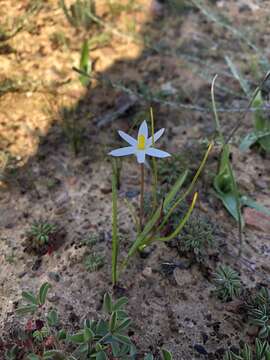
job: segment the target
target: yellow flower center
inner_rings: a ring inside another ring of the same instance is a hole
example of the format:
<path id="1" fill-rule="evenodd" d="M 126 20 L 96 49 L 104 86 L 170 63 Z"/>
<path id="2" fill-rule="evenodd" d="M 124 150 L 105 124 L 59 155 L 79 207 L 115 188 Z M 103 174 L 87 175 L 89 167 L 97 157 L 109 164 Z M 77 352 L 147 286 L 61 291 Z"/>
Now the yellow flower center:
<path id="1" fill-rule="evenodd" d="M 138 136 L 137 149 L 140 150 L 145 150 L 146 142 L 145 136 L 144 135 L 140 135 Z"/>

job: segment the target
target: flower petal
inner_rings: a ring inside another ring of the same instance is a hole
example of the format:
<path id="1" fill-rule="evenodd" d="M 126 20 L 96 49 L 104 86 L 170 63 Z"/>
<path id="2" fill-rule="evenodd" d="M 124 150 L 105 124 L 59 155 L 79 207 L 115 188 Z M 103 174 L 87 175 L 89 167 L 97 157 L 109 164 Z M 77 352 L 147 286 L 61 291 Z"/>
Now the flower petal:
<path id="1" fill-rule="evenodd" d="M 146 152 L 143 150 L 137 150 L 136 153 L 138 163 L 142 164 L 143 163 L 145 162 L 145 156 Z"/>
<path id="2" fill-rule="evenodd" d="M 118 157 L 130 155 L 135 153 L 135 150 L 133 146 L 128 146 L 130 147 L 125 147 L 116 149 L 111 151 L 109 154 L 109 155 Z"/>
<path id="3" fill-rule="evenodd" d="M 146 140 L 148 137 L 148 129 L 146 120 L 144 120 L 140 126 L 138 133 L 138 138 L 141 134 L 142 135 L 145 137 Z"/>
<path id="4" fill-rule="evenodd" d="M 136 139 L 135 139 L 126 133 L 120 130 L 118 132 L 121 138 L 125 140 L 128 143 L 133 146 L 136 146 L 137 144 L 137 143 Z"/>
<path id="5" fill-rule="evenodd" d="M 151 147 L 147 149 L 146 152 L 147 155 L 160 158 L 163 158 L 171 156 L 168 152 L 163 151 L 152 147 Z"/>
<path id="6" fill-rule="evenodd" d="M 163 128 L 159 130 L 154 134 L 154 143 L 162 136 L 165 130 L 165 128 Z M 148 138 L 147 141 L 147 145 L 152 145 L 152 136 Z"/>

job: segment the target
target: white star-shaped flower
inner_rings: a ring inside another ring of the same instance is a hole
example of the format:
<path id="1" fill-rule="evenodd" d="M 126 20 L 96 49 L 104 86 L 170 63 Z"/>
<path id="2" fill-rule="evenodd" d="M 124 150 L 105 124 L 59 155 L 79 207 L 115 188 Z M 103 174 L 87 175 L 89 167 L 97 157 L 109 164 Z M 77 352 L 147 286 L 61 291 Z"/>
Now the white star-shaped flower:
<path id="1" fill-rule="evenodd" d="M 165 130 L 164 128 L 161 129 L 154 134 L 154 139 L 152 139 L 152 136 L 148 138 L 148 131 L 147 122 L 144 120 L 140 126 L 138 133 L 137 140 L 132 137 L 126 133 L 120 130 L 118 132 L 121 138 L 125 140 L 130 146 L 124 147 L 113 150 L 108 154 L 110 155 L 118 157 L 126 156 L 134 154 L 137 158 L 139 164 L 145 163 L 145 159 L 146 155 L 159 158 L 165 158 L 171 156 L 170 154 L 164 151 L 154 148 L 152 142 L 156 142 L 163 134 Z"/>

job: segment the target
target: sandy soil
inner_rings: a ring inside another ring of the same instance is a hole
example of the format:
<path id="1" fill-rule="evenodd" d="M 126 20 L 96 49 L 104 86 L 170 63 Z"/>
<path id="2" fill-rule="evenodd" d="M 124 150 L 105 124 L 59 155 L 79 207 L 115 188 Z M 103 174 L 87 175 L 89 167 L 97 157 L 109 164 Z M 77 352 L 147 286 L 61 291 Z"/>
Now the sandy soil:
<path id="1" fill-rule="evenodd" d="M 198 10 L 188 7 L 176 13 L 168 5 L 140 0 L 131 7 L 112 17 L 105 2 L 98 5 L 97 12 L 106 27 L 93 25 L 89 31 L 74 29 L 67 21 L 57 1 L 20 1 L 4 0 L 0 10 L 1 23 L 13 30 L 20 16 L 24 28 L 9 40 L 0 42 L 0 146 L 3 169 L 0 175 L 0 231 L 0 310 L 0 330 L 4 340 L 18 324 L 14 311 L 22 289 L 36 290 L 46 280 L 54 286 L 49 298 L 50 303 L 58 308 L 68 326 L 75 329 L 85 317 L 96 317 L 104 292 L 112 291 L 110 273 L 111 251 L 111 167 L 107 151 L 121 143 L 115 130 L 134 128 L 146 115 L 151 104 L 154 109 L 157 128 L 166 127 L 166 135 L 161 143 L 162 147 L 187 159 L 187 167 L 193 171 L 198 167 L 205 148 L 203 140 L 213 138 L 215 128 L 211 112 L 190 111 L 179 105 L 208 107 L 210 99 L 210 82 L 215 73 L 221 73 L 217 93 L 217 98 L 221 108 L 235 108 L 247 103 L 237 81 L 231 76 L 223 55 L 232 56 L 253 87 L 264 73 L 256 64 L 257 55 L 228 31 L 209 21 Z M 133 339 L 142 354 L 150 350 L 156 355 L 163 345 L 173 353 L 175 359 L 189 360 L 204 357 L 200 352 L 201 346 L 207 353 L 207 359 L 221 359 L 225 349 L 244 340 L 251 342 L 255 339 L 238 308 L 238 301 L 223 304 L 212 294 L 213 286 L 211 274 L 219 263 L 229 264 L 240 273 L 244 286 L 252 288 L 259 284 L 269 285 L 269 265 L 270 249 L 269 224 L 253 221 L 253 226 L 245 226 L 242 256 L 237 256 L 238 239 L 237 226 L 216 197 L 211 184 L 216 170 L 219 149 L 216 145 L 198 187 L 200 198 L 195 215 L 205 217 L 214 227 L 214 246 L 205 265 L 195 264 L 176 269 L 170 274 L 164 273 L 162 263 L 187 262 L 172 246 L 156 245 L 146 258 L 136 256 L 120 280 L 122 292 L 129 300 L 128 309 L 133 321 Z M 269 207 L 269 155 L 263 155 L 254 149 L 241 154 L 237 145 L 238 138 L 252 128 L 251 115 L 247 115 L 244 126 L 232 141 L 232 159 L 241 190 Z M 230 17 L 233 25 L 244 29 L 265 56 L 269 56 L 269 34 L 265 9 L 270 2 L 248 1 L 216 1 L 211 8 Z M 125 198 L 137 203 L 139 189 L 138 168 L 132 158 L 123 161 L 121 176 L 119 221 L 121 234 L 121 253 L 123 258 L 134 237 L 134 225 L 125 205 Z M 41 257 L 25 252 L 24 239 L 31 225 L 40 219 L 59 224 L 66 232 L 65 240 L 58 250 Z M 91 52 L 95 75 L 102 76 L 103 81 L 94 80 L 87 90 L 82 87 L 72 66 L 78 66 L 81 43 L 85 37 L 94 39 Z M 75 157 L 67 136 L 67 115 L 82 131 L 79 154 Z M 84 258 L 91 252 L 102 254 L 105 258 L 105 265 L 96 272 L 86 272 Z M 239 113 L 225 113 L 220 117 L 226 132 L 239 120 Z M 98 243 L 90 248 L 84 241 L 94 234 L 98 236 Z M 100 41 L 96 38 L 101 31 L 107 36 L 107 40 Z M 127 88 L 134 92 L 136 96 L 125 93 Z M 150 90 L 155 98 L 159 97 L 159 102 L 150 98 Z M 3 84 L 9 84 L 8 90 L 3 90 Z M 63 119 L 63 106 L 68 107 Z M 109 86 L 107 79 L 113 81 L 113 86 Z M 127 104 L 126 111 L 122 111 L 123 104 Z M 148 190 L 150 177 L 147 173 Z M 9 45 L 4 51 L 2 45 Z"/>

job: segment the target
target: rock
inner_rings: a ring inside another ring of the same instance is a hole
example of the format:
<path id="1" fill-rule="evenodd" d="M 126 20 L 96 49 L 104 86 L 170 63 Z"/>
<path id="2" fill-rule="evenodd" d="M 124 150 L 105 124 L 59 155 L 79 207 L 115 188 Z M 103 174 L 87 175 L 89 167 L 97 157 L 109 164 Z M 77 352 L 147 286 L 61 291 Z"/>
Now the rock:
<path id="1" fill-rule="evenodd" d="M 196 345 L 195 343 L 194 348 L 199 354 L 207 356 L 205 355 L 208 355 L 208 353 L 203 345 L 197 344 Z"/>
<path id="2" fill-rule="evenodd" d="M 68 192 L 65 191 L 61 193 L 55 200 L 56 206 L 59 208 L 61 208 L 69 202 L 70 198 Z"/>
<path id="3" fill-rule="evenodd" d="M 101 193 L 105 195 L 110 193 L 112 192 L 112 188 L 110 184 L 104 184 L 100 189 Z"/>
<path id="4" fill-rule="evenodd" d="M 244 217 L 246 225 L 249 226 L 253 227 L 258 230 L 262 231 L 266 233 L 270 233 L 270 216 L 251 208 L 245 208 L 244 211 Z"/>
<path id="5" fill-rule="evenodd" d="M 49 294 L 47 298 L 49 302 L 54 303 L 58 303 L 60 298 L 59 296 L 55 294 L 51 294 L 50 296 Z"/>
<path id="6" fill-rule="evenodd" d="M 128 199 L 132 199 L 137 197 L 139 195 L 139 191 L 137 190 L 128 190 L 125 194 L 125 195 Z"/>
<path id="7" fill-rule="evenodd" d="M 20 278 L 20 279 L 24 277 L 27 273 L 26 271 L 23 271 L 18 274 L 18 278 Z"/>
<path id="8" fill-rule="evenodd" d="M 173 95 L 177 93 L 177 89 L 172 86 L 171 82 L 168 82 L 161 85 L 161 90 L 167 95 Z"/>
<path id="9" fill-rule="evenodd" d="M 239 9 L 239 13 L 246 12 L 251 12 L 252 10 L 248 4 L 244 4 L 240 6 Z"/>
<path id="10" fill-rule="evenodd" d="M 57 273 L 53 272 L 49 272 L 48 275 L 48 277 L 52 280 L 56 282 L 59 282 L 60 280 L 60 275 Z"/>
<path id="11" fill-rule="evenodd" d="M 147 278 L 152 276 L 152 268 L 151 267 L 147 267 L 143 270 L 142 275 Z"/>

